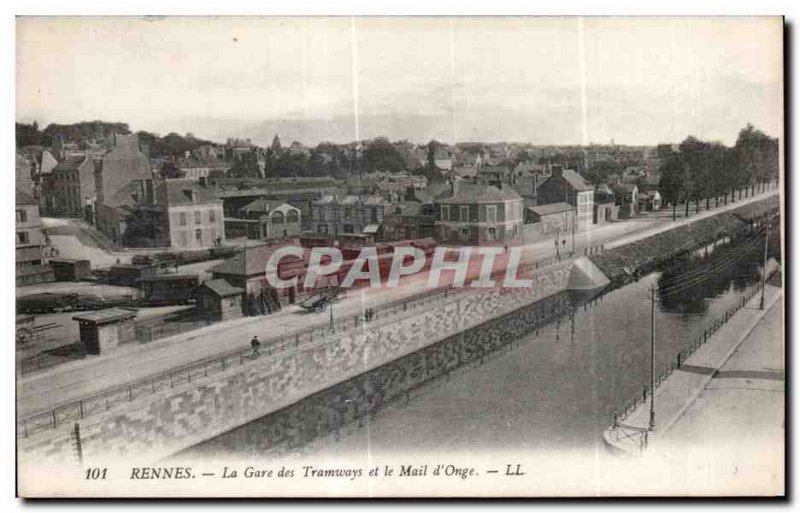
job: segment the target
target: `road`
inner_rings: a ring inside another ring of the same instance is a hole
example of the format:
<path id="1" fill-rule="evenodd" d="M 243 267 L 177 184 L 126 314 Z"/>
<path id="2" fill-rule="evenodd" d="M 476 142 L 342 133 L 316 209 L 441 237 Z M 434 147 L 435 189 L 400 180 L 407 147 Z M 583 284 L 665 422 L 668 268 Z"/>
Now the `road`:
<path id="1" fill-rule="evenodd" d="M 239 319 L 184 333 L 146 344 L 134 344 L 120 347 L 115 353 L 93 357 L 70 363 L 17 380 L 18 414 L 20 418 L 45 411 L 59 405 L 95 394 L 106 389 L 247 346 L 252 336 L 258 335 L 262 340 L 289 334 L 315 326 L 322 327 L 328 324 L 329 312 L 316 314 L 302 312 L 296 305 L 272 315 Z M 777 191 L 772 191 L 673 222 L 670 217 L 647 216 L 623 222 L 611 223 L 575 236 L 576 254 L 583 255 L 583 248 L 610 244 L 624 236 L 627 242 L 651 235 L 656 231 L 665 230 L 719 213 L 765 197 Z M 366 309 L 413 296 L 426 290 L 426 275 L 404 278 L 400 287 L 363 290 L 353 292 L 334 305 L 334 316 L 344 316 L 360 314 Z M 551 257 L 554 253 L 551 239 L 524 247 L 522 264 Z M 470 268 L 476 273 L 477 261 Z"/>

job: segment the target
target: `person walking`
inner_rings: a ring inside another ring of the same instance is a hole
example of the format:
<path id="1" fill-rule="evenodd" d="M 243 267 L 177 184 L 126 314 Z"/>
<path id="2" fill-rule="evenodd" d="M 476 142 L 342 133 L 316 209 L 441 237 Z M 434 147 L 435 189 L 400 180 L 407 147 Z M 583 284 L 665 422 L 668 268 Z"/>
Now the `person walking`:
<path id="1" fill-rule="evenodd" d="M 252 340 L 251 341 L 252 355 L 255 359 L 256 358 L 261 355 L 260 354 L 259 350 L 261 345 L 260 341 L 259 341 L 257 336 L 254 336 Z"/>

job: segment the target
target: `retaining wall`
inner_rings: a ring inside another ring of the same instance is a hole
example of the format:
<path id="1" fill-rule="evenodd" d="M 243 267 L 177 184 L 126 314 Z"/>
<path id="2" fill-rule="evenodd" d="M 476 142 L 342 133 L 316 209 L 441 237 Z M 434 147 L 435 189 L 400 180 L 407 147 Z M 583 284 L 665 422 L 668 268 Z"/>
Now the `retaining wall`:
<path id="1" fill-rule="evenodd" d="M 475 335 L 485 344 L 497 337 L 497 330 L 506 328 L 492 320 L 565 290 L 574 262 L 566 261 L 538 270 L 533 277 L 534 285 L 529 289 L 462 289 L 441 302 L 373 322 L 359 328 L 288 348 L 282 353 L 244 361 L 219 373 L 147 395 L 80 421 L 80 431 L 84 465 L 95 464 L 99 461 L 121 458 L 132 464 L 137 461 L 145 463 L 168 456 L 284 408 L 302 399 L 465 331 L 483 325 Z M 72 438 L 73 425 L 66 425 L 19 440 L 20 461 L 30 463 L 73 459 Z M 404 369 L 419 369 L 408 371 L 409 384 L 457 361 L 460 353 L 464 359 L 475 353 L 471 337 L 470 342 L 462 349 L 427 360 L 424 352 L 410 361 L 437 362 L 427 371 L 427 364 L 402 364 Z M 407 385 L 406 380 L 390 380 L 386 383 L 406 383 L 383 389 L 392 390 Z M 282 433 L 275 440 L 292 436 Z"/>

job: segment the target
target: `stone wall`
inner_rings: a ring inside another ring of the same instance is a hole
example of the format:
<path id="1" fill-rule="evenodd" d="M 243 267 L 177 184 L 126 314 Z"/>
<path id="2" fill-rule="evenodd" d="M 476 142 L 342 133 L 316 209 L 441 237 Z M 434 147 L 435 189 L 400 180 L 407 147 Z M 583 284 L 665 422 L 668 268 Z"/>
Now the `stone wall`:
<path id="1" fill-rule="evenodd" d="M 200 376 L 188 383 L 168 387 L 137 398 L 123 405 L 89 417 L 80 422 L 84 465 L 122 457 L 128 462 L 148 462 L 171 455 L 287 407 L 303 398 L 334 386 L 470 329 L 481 326 L 477 333 L 487 333 L 478 345 L 472 339 L 454 354 L 437 353 L 429 370 L 427 352 L 415 355 L 409 373 L 411 382 L 470 356 L 488 340 L 508 341 L 512 335 L 498 337 L 493 331 L 506 329 L 506 323 L 496 321 L 502 316 L 565 290 L 573 263 L 566 261 L 538 270 L 534 276 L 534 287 L 527 289 L 462 289 L 432 303 L 360 327 L 288 348 L 279 354 L 264 355 L 254 360 L 245 359 L 210 377 Z M 70 435 L 73 425 L 66 423 L 59 428 L 41 432 L 28 438 L 19 439 L 20 461 L 33 463 L 73 458 Z M 407 381 L 386 379 L 385 383 L 400 383 L 383 389 L 396 393 Z"/>
<path id="2" fill-rule="evenodd" d="M 267 451 L 281 453 L 302 446 L 317 437 L 337 432 L 344 424 L 362 419 L 394 401 L 403 400 L 410 391 L 430 381 L 446 376 L 457 368 L 484 360 L 528 333 L 552 322 L 571 308 L 572 303 L 567 292 L 562 292 L 458 334 L 310 396 L 276 412 L 239 427 L 187 450 L 178 455 L 191 457 L 218 454 L 233 455 L 255 452 L 262 455 Z"/>

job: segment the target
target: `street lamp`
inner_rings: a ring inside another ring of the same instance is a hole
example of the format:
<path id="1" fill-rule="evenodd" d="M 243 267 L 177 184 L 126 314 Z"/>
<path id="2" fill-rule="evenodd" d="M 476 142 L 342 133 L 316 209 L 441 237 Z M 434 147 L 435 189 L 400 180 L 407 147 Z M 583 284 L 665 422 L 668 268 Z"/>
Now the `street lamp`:
<path id="1" fill-rule="evenodd" d="M 762 285 L 760 303 L 760 310 L 764 310 L 765 304 L 765 289 L 766 281 L 767 265 L 768 239 L 771 228 L 771 221 L 768 221 L 765 233 L 764 254 L 764 260 L 762 272 Z"/>
<path id="2" fill-rule="evenodd" d="M 651 345 L 650 350 L 651 384 L 650 397 L 649 430 L 653 430 L 655 427 L 655 408 L 654 404 L 655 388 L 655 357 L 654 359 L 655 350 L 655 285 L 651 285 Z"/>

